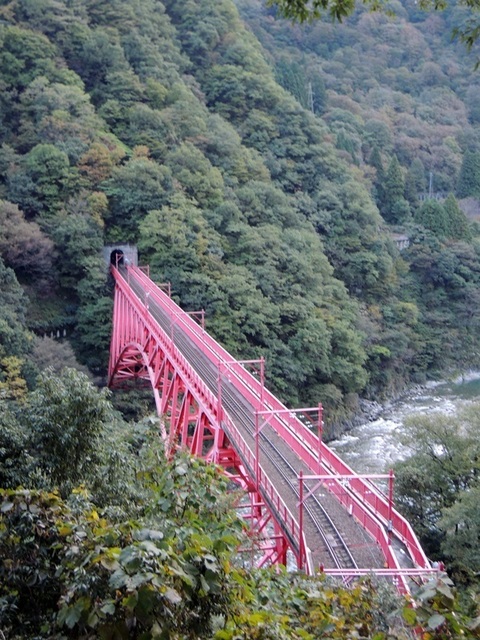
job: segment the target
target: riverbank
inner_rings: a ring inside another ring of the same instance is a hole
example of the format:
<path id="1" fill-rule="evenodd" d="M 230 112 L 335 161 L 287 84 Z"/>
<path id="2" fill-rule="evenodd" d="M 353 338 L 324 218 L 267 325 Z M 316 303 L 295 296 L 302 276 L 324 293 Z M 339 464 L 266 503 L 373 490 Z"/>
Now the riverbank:
<path id="1" fill-rule="evenodd" d="M 360 423 L 353 426 L 342 435 L 328 443 L 357 473 L 383 473 L 393 466 L 395 462 L 408 456 L 410 451 L 401 442 L 405 420 L 411 415 L 436 411 L 452 416 L 461 407 L 472 402 L 480 400 L 480 371 L 466 373 L 450 381 L 431 382 L 413 387 L 397 398 L 383 404 L 366 402 L 364 415 L 368 417 L 358 416 Z"/>
<path id="2" fill-rule="evenodd" d="M 367 423 L 373 422 L 394 410 L 395 406 L 400 403 L 401 404 L 403 400 L 423 391 L 427 387 L 420 385 L 415 385 L 408 388 L 397 396 L 382 403 L 361 398 L 358 401 L 358 409 L 353 415 L 337 424 L 331 425 L 329 430 L 327 430 L 327 436 L 324 441 L 329 444 L 339 439 L 353 430 Z M 327 437 L 330 431 L 332 437 Z"/>

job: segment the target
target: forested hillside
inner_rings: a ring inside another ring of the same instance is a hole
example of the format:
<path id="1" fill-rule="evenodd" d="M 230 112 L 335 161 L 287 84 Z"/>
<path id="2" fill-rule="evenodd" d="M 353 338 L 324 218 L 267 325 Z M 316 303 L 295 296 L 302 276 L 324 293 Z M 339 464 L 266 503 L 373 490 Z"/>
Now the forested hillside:
<path id="1" fill-rule="evenodd" d="M 266 356 L 268 385 L 291 405 L 323 402 L 330 432 L 358 408 L 359 397 L 381 398 L 446 371 L 479 366 L 480 243 L 476 218 L 480 188 L 480 78 L 463 49 L 450 42 L 451 27 L 462 26 L 464 8 L 433 15 L 420 14 L 415 5 L 392 3 L 397 20 L 359 10 L 343 25 L 290 26 L 254 0 L 165 0 L 2 0 L 0 8 L 0 637 L 10 640 L 48 638 L 293 639 L 362 637 L 378 640 L 412 640 L 423 629 L 425 638 L 479 638 L 478 597 L 465 592 L 458 598 L 449 579 L 439 574 L 416 592 L 414 607 L 371 578 L 342 589 L 321 577 L 254 569 L 237 548 L 247 544 L 233 496 L 215 469 L 182 453 L 166 462 L 154 419 L 126 423 L 109 402 L 109 391 L 96 389 L 77 368 L 87 368 L 102 382 L 107 363 L 112 309 L 112 284 L 101 255 L 103 245 L 117 241 L 136 243 L 155 280 L 171 280 L 174 297 L 188 310 L 206 309 L 208 329 L 234 354 L 246 358 Z M 478 452 L 474 421 L 467 415 L 442 439 L 429 427 L 411 431 L 415 456 L 398 469 L 403 505 L 436 557 L 446 560 L 468 588 L 478 584 Z M 430 501 L 425 518 L 418 491 Z M 131 398 L 121 407 L 136 412 Z"/>
<path id="2" fill-rule="evenodd" d="M 449 43 L 449 30 L 462 16 L 460 8 L 445 16 L 420 14 L 415 8 L 396 6 L 398 20 L 359 11 L 346 25 L 292 26 L 275 18 L 254 1 L 240 3 L 244 23 L 232 1 L 82 0 L 12 0 L 0 6 L 0 280 L 0 360 L 3 395 L 18 399 L 46 363 L 74 357 L 71 351 L 32 335 L 66 330 L 78 359 L 98 375 L 106 370 L 112 293 L 100 252 L 104 242 L 135 242 L 157 281 L 171 281 L 175 298 L 188 310 L 206 309 L 208 329 L 234 354 L 246 358 L 266 356 L 268 384 L 292 405 L 323 401 L 330 425 L 356 409 L 359 395 L 378 398 L 441 371 L 478 365 L 480 341 L 480 270 L 477 226 L 460 209 L 456 198 L 480 198 L 479 79 L 463 49 Z M 409 247 L 399 250 L 393 233 L 407 235 Z M 434 182 L 429 196 L 441 191 L 446 200 L 428 199 L 430 173 Z"/>

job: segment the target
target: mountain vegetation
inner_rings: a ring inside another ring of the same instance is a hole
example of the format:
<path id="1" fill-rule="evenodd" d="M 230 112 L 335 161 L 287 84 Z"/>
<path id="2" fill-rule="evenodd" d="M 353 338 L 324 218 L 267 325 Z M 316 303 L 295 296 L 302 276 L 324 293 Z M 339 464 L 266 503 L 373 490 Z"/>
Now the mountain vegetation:
<path id="1" fill-rule="evenodd" d="M 344 18 L 350 16 L 360 3 L 350 0 L 338 0 L 334 2 L 330 0 L 267 0 L 266 4 L 270 7 L 275 6 L 278 10 L 280 15 L 290 19 L 294 22 L 311 22 L 320 18 L 325 17 L 341 22 Z M 461 26 L 457 25 L 453 30 L 452 34 L 466 44 L 469 50 L 477 43 L 480 34 L 475 12 L 479 8 L 475 0 L 462 0 L 460 5 L 469 10 L 470 16 Z M 373 11 L 383 10 L 388 14 L 393 15 L 396 8 L 384 0 L 362 0 L 362 5 Z M 444 10 L 457 4 L 443 0 L 419 0 L 418 7 L 423 10 Z"/>
<path id="2" fill-rule="evenodd" d="M 449 40 L 452 28 L 467 34 L 471 17 L 468 4 L 452 4 L 442 13 L 423 13 L 415 3 L 391 2 L 396 17 L 351 6 L 344 24 L 291 25 L 257 0 L 186 0 L 7 0 L 0 3 L 0 613 L 0 635 L 10 638 L 305 638 L 409 639 L 421 627 L 425 638 L 479 637 L 476 603 L 465 592 L 459 600 L 448 578 L 440 577 L 418 592 L 414 609 L 366 579 L 351 590 L 295 575 L 254 572 L 237 557 L 238 541 L 246 541 L 223 481 L 210 467 L 181 455 L 167 464 L 148 421 L 127 425 L 111 406 L 107 392 L 94 389 L 79 368 L 102 379 L 107 365 L 112 309 L 112 285 L 100 251 L 106 243 L 133 242 L 156 280 L 172 282 L 173 296 L 187 310 L 206 309 L 207 329 L 233 353 L 244 358 L 267 357 L 267 384 L 290 405 L 324 403 L 329 434 L 358 409 L 360 397 L 380 399 L 446 371 L 478 366 L 480 350 L 480 251 L 478 217 L 480 190 L 480 80 L 462 46 Z M 478 566 L 477 452 L 474 438 L 462 422 L 457 433 L 442 434 L 426 424 L 413 437 L 416 459 L 398 470 L 404 506 L 433 553 L 446 559 L 467 585 L 476 584 L 472 569 Z M 420 513 L 410 475 L 413 467 L 430 501 L 427 513 Z M 146 414 L 143 398 L 137 397 L 128 412 Z"/>
<path id="3" fill-rule="evenodd" d="M 233 639 L 298 640 L 361 638 L 376 640 L 413 640 L 419 628 L 429 640 L 459 637 L 471 639 L 480 637 L 480 622 L 475 617 L 475 601 L 466 595 L 460 599 L 447 575 L 439 573 L 415 592 L 415 602 L 397 596 L 392 588 L 369 577 L 345 588 L 322 576 L 310 577 L 292 572 L 254 569 L 250 562 L 256 543 L 245 535 L 244 524 L 235 511 L 236 493 L 227 491 L 227 478 L 211 465 L 180 452 L 167 462 L 156 425 L 150 418 L 128 426 L 112 408 L 106 391 L 94 388 L 85 374 L 65 368 L 60 378 L 47 371 L 40 376 L 36 390 L 21 402 L 0 401 L 0 572 L 0 630 L 4 640 L 59 639 L 144 640 Z M 240 544 L 247 553 L 237 551 Z"/>
<path id="4" fill-rule="evenodd" d="M 479 511 L 477 499 L 479 494 L 478 469 L 479 457 L 478 442 L 479 420 L 479 404 L 475 403 L 464 407 L 457 415 L 445 415 L 439 412 L 409 417 L 402 442 L 411 452 L 411 456 L 395 464 L 396 489 L 398 506 L 407 517 L 417 533 L 428 556 L 446 563 L 457 584 L 469 585 L 478 583 L 480 572 L 480 557 L 478 553 L 478 542 L 480 535 Z"/>
<path id="5" fill-rule="evenodd" d="M 468 18 L 460 6 L 441 14 L 423 14 L 415 6 L 396 7 L 397 19 L 357 9 L 344 26 L 317 23 L 303 28 L 273 18 L 272 11 L 253 0 L 239 1 L 240 14 L 229 0 L 179 3 L 109 1 L 13 0 L 0 6 L 1 149 L 0 154 L 0 256 L 7 289 L 3 290 L 0 363 L 4 385 L 11 378 L 30 385 L 42 363 L 31 358 L 39 335 L 68 335 L 78 360 L 99 376 L 105 372 L 110 330 L 111 290 L 100 252 L 104 242 L 134 242 L 158 281 L 171 281 L 175 298 L 188 310 L 206 309 L 208 328 L 233 354 L 246 358 L 267 357 L 268 385 L 291 405 L 323 401 L 330 429 L 357 408 L 359 396 L 376 398 L 396 393 L 408 384 L 450 369 L 478 364 L 480 334 L 477 315 L 480 287 L 478 230 L 457 202 L 477 198 L 479 140 L 476 110 L 478 82 L 464 53 L 457 45 L 445 45 L 448 27 Z M 409 246 L 400 252 L 395 234 L 406 235 Z"/>

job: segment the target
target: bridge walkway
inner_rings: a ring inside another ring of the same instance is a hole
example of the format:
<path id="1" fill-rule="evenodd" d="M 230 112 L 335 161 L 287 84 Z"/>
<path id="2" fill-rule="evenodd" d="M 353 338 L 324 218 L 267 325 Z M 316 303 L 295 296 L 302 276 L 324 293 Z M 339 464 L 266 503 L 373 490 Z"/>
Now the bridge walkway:
<path id="1" fill-rule="evenodd" d="M 322 475 L 322 481 L 311 479 L 304 482 L 303 528 L 313 567 L 359 570 L 372 569 L 388 566 L 394 570 L 404 566 L 429 566 L 408 525 L 386 502 L 374 487 L 360 478 L 343 480 L 352 472 L 323 442 L 315 448 L 316 439 L 299 420 L 282 405 L 249 374 L 237 363 L 232 366 L 233 358 L 199 327 L 192 333 L 190 318 L 137 267 L 113 271 L 119 286 L 121 279 L 144 309 L 188 362 L 214 395 L 220 395 L 224 415 L 221 426 L 266 503 L 275 511 L 276 507 L 264 485 L 264 478 L 278 493 L 294 518 L 299 515 L 299 473 L 309 476 Z M 294 550 L 301 543 L 288 526 L 284 530 Z M 259 407 L 271 415 L 261 421 L 261 431 L 257 431 L 259 423 Z"/>

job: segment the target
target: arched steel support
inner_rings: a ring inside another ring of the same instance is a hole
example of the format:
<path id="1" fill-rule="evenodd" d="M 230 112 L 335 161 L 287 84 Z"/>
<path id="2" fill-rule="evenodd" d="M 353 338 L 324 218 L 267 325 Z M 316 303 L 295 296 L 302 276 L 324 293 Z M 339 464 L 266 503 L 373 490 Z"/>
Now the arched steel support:
<path id="1" fill-rule="evenodd" d="M 172 343 L 171 338 L 151 318 L 149 312 L 149 297 L 141 299 L 133 295 L 127 283 L 117 272 L 114 308 L 114 317 L 109 369 L 108 385 L 113 388 L 123 386 L 127 381 L 136 380 L 142 381 L 152 388 L 157 412 L 160 418 L 160 429 L 167 456 L 171 455 L 177 447 L 187 448 L 191 453 L 223 467 L 227 476 L 245 491 L 245 504 L 239 505 L 239 509 L 249 526 L 253 552 L 256 566 L 279 563 L 285 564 L 288 550 L 292 545 L 281 527 L 276 513 L 269 508 L 258 491 L 257 483 L 229 441 L 219 421 L 227 418 L 218 399 L 201 381 Z"/>

